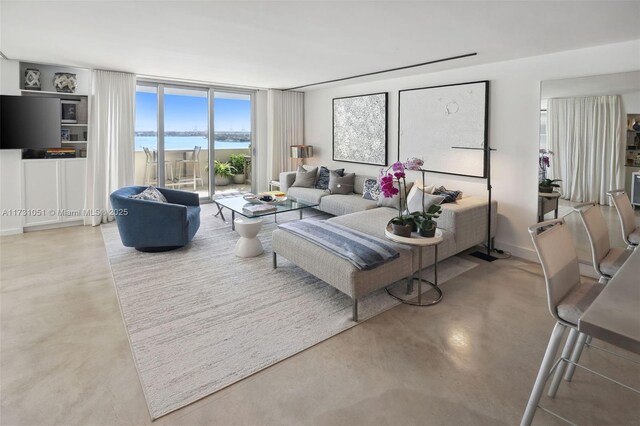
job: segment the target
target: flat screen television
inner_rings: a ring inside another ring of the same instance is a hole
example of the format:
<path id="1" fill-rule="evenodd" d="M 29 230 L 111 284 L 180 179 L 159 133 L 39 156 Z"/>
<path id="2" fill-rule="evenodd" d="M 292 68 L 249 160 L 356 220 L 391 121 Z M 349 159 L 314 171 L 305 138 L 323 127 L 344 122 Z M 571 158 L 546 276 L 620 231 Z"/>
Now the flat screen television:
<path id="1" fill-rule="evenodd" d="M 60 99 L 54 98 L 31 96 L 15 96 L 1 95 L 0 100 L 0 149 L 30 149 L 61 148 L 61 108 Z"/>

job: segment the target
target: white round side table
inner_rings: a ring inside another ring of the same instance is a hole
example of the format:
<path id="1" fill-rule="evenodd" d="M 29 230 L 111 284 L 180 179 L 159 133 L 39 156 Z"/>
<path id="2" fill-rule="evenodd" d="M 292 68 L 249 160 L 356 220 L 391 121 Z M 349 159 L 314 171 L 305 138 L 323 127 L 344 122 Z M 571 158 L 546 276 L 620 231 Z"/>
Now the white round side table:
<path id="1" fill-rule="evenodd" d="M 405 299 L 393 294 L 387 287 L 386 290 L 389 295 L 402 303 L 417 306 L 429 306 L 437 304 L 442 300 L 443 294 L 438 285 L 437 264 L 438 266 L 438 245 L 443 242 L 442 231 L 437 229 L 434 237 L 423 237 L 416 233 L 412 233 L 410 238 L 400 236 L 393 234 L 388 226 L 385 231 L 385 236 L 392 241 L 402 244 L 418 247 L 419 268 L 417 279 L 412 273 L 411 281 L 418 280 L 418 289 L 417 302 Z M 434 266 L 434 281 L 430 282 L 422 277 L 422 271 L 423 267 L 422 260 L 423 248 L 433 246 L 435 251 Z M 437 297 L 431 300 L 425 301 L 423 304 L 422 297 L 422 284 L 423 282 L 431 286 L 433 290 L 437 293 Z"/>
<path id="2" fill-rule="evenodd" d="M 262 226 L 263 220 L 261 219 L 242 218 L 234 219 L 235 229 L 240 236 L 240 237 L 235 246 L 234 254 L 239 257 L 245 258 L 258 256 L 263 253 L 263 248 L 261 243 L 257 236 Z"/>

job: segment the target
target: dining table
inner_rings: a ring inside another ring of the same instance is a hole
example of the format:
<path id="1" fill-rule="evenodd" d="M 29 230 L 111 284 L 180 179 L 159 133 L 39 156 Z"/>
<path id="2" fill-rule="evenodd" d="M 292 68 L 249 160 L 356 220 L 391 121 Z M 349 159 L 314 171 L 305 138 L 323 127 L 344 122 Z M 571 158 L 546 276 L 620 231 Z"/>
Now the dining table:
<path id="1" fill-rule="evenodd" d="M 578 326 L 579 331 L 595 338 L 635 353 L 640 354 L 640 248 L 636 248 L 631 255 L 579 319 Z"/>

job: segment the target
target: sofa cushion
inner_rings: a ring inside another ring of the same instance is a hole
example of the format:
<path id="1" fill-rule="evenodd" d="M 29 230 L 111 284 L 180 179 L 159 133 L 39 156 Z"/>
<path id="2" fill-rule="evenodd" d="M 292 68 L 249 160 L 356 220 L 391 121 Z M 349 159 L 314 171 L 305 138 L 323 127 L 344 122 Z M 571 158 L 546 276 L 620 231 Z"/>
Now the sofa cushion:
<path id="1" fill-rule="evenodd" d="M 381 194 L 378 199 L 377 203 L 379 207 L 390 207 L 395 209 L 399 209 L 400 197 L 400 193 L 388 198 L 385 197 Z M 408 194 L 413 184 L 410 182 L 406 184 L 406 193 Z M 398 189 L 398 182 L 394 182 L 394 186 Z M 405 198 L 404 192 L 402 192 L 402 198 Z"/>
<path id="2" fill-rule="evenodd" d="M 426 193 L 423 193 L 415 184 L 410 191 L 407 198 L 407 210 L 412 213 L 413 212 L 419 212 L 423 211 L 422 203 L 424 198 L 424 212 L 433 205 L 440 205 L 444 201 L 445 197 L 444 195 L 434 195 Z"/>
<path id="3" fill-rule="evenodd" d="M 303 166 L 299 166 L 296 172 L 296 176 L 294 181 L 291 187 L 296 187 L 313 188 L 315 184 L 318 173 L 318 169 L 317 167 L 307 170 Z"/>
<path id="4" fill-rule="evenodd" d="M 341 176 L 335 171 L 330 171 L 329 182 L 328 189 L 330 193 L 335 194 L 350 194 L 354 192 L 355 173 L 349 173 Z"/>
<path id="5" fill-rule="evenodd" d="M 166 198 L 155 186 L 150 186 L 139 194 L 131 195 L 130 194 L 129 198 L 143 200 L 154 201 L 164 203 L 168 202 Z"/>
<path id="6" fill-rule="evenodd" d="M 327 190 L 329 186 L 330 176 L 330 170 L 326 167 L 321 165 L 319 172 L 317 180 L 315 184 L 315 189 L 320 189 Z M 340 176 L 344 176 L 344 169 L 336 169 L 335 172 Z"/>
<path id="7" fill-rule="evenodd" d="M 384 208 L 377 208 L 365 211 L 356 212 L 352 214 L 334 217 L 329 219 L 328 220 L 371 235 L 380 238 L 386 238 L 385 233 L 386 226 L 390 220 L 398 214 L 396 209 L 382 207 Z"/>
<path id="8" fill-rule="evenodd" d="M 377 208 L 377 204 L 376 201 L 363 199 L 359 194 L 352 193 L 347 195 L 333 194 L 322 197 L 320 204 L 320 209 L 323 211 L 335 216 L 339 216 L 356 212 Z"/>
<path id="9" fill-rule="evenodd" d="M 368 178 L 363 182 L 362 197 L 363 199 L 376 201 L 379 199 L 381 192 L 380 186 L 376 178 Z"/>
<path id="10" fill-rule="evenodd" d="M 299 200 L 319 205 L 321 198 L 330 194 L 324 190 L 312 188 L 292 187 L 288 189 L 287 195 Z"/>

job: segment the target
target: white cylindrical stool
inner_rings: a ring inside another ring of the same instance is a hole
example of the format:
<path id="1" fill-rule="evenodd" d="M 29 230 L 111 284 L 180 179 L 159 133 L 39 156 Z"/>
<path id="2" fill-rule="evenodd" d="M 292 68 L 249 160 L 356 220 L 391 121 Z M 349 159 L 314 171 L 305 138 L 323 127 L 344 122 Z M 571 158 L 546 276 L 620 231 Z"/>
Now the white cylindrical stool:
<path id="1" fill-rule="evenodd" d="M 234 252 L 236 256 L 245 258 L 258 256 L 263 253 L 263 248 L 261 243 L 257 236 L 262 226 L 262 219 L 243 218 L 234 219 L 235 229 L 241 237 L 236 244 Z"/>

